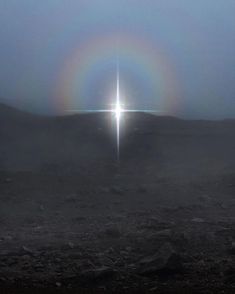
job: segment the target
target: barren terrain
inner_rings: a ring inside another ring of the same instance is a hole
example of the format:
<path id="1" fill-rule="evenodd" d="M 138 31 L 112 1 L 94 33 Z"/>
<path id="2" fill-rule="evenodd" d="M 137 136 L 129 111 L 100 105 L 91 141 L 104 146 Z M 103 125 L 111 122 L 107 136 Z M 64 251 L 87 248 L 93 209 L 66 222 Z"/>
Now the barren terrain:
<path id="1" fill-rule="evenodd" d="M 113 135 L 113 123 L 109 115 L 95 114 L 51 118 L 35 116 L 1 105 L 0 112 L 0 281 L 1 293 L 42 293 L 46 291 L 53 293 L 117 293 L 235 293 L 235 121 L 189 121 L 168 117 L 159 117 L 139 113 L 126 116 L 122 130 L 120 161 L 116 158 L 115 135 Z"/>

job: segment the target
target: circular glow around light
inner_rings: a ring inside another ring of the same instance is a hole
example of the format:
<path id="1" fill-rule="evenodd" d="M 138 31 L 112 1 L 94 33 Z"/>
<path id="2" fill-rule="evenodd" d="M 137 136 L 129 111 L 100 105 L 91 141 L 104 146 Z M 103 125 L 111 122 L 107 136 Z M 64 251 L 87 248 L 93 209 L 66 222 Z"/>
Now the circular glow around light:
<path id="1" fill-rule="evenodd" d="M 90 110 L 86 110 L 82 111 L 82 112 L 88 113 L 88 112 L 92 113 L 96 112 L 107 113 L 111 113 L 114 115 L 116 124 L 116 135 L 117 153 L 117 158 L 119 161 L 120 153 L 120 130 L 121 120 L 123 113 L 133 113 L 140 112 L 153 113 L 157 113 L 156 111 L 150 110 L 145 110 L 131 109 L 123 107 L 123 105 L 121 101 L 120 88 L 119 69 L 117 71 L 116 90 L 116 100 L 113 108 L 109 109 Z M 77 110 L 75 109 L 71 109 L 70 112 L 81 112 L 81 111 Z M 162 113 L 162 111 L 158 111 L 158 113 Z"/>

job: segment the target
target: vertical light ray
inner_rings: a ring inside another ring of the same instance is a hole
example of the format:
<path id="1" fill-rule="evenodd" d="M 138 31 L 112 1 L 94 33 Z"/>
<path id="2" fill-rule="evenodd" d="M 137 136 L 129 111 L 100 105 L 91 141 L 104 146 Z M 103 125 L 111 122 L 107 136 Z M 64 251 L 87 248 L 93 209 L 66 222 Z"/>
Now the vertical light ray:
<path id="1" fill-rule="evenodd" d="M 116 122 L 116 139 L 117 155 L 117 159 L 119 163 L 120 155 L 120 138 L 121 124 L 121 120 L 123 113 L 132 113 L 141 112 L 153 114 L 156 113 L 164 113 L 160 111 L 159 111 L 135 109 L 127 109 L 123 107 L 122 107 L 120 89 L 120 78 L 119 65 L 117 62 L 117 71 L 116 90 L 116 101 L 113 108 L 109 109 L 89 110 L 80 111 L 78 110 L 69 110 L 69 112 L 89 113 L 102 112 L 106 112 L 111 113 L 114 115 Z"/>
<path id="2" fill-rule="evenodd" d="M 117 81 L 116 98 L 116 105 L 115 109 L 116 121 L 116 126 L 117 144 L 117 157 L 119 160 L 120 152 L 120 123 L 121 113 L 120 96 L 120 82 L 119 73 L 119 69 L 117 69 Z"/>

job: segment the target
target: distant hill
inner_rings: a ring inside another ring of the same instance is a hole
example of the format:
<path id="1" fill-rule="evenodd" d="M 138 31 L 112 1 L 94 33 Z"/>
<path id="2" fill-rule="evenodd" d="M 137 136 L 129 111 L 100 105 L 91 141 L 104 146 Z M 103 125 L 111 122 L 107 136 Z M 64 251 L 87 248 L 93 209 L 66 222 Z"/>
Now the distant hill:
<path id="1" fill-rule="evenodd" d="M 86 114 L 63 117 L 46 117 L 29 114 L 4 105 L 0 103 L 0 170 L 24 170 L 61 173 L 78 172 L 85 172 L 85 170 L 98 170 L 109 166 L 111 167 L 117 165 L 116 156 L 115 127 L 110 114 Z M 234 120 L 222 121 L 188 121 L 170 117 L 162 117 L 141 113 L 125 115 L 124 124 L 122 128 L 121 151 L 121 164 L 130 165 L 130 169 L 138 167 L 147 170 L 149 165 L 153 170 L 155 166 L 162 170 L 170 173 L 180 168 L 181 172 L 193 169 L 198 170 L 208 168 L 212 161 L 216 169 L 235 165 L 235 124 Z"/>

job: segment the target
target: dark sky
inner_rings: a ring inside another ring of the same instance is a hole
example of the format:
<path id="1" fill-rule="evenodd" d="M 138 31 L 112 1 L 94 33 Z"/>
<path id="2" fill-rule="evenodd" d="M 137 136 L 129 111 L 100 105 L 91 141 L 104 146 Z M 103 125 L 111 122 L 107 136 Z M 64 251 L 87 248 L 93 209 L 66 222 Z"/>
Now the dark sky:
<path id="1" fill-rule="evenodd" d="M 235 117 L 235 0 L 78 0 L 0 0 L 0 100 L 32 112 L 51 114 L 63 114 L 69 109 L 95 109 L 107 107 L 112 103 L 115 92 L 116 69 L 118 60 L 120 68 L 121 93 L 123 101 L 131 108 L 150 109 L 181 117 L 204 118 L 216 118 Z"/>

